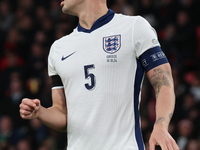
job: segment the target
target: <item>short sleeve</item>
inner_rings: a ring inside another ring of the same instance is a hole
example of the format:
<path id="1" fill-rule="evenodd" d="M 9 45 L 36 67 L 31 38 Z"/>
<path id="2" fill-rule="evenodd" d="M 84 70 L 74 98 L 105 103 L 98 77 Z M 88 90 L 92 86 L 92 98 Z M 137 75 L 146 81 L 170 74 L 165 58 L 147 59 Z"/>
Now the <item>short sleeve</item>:
<path id="1" fill-rule="evenodd" d="M 154 47 L 159 46 L 160 46 L 159 42 L 158 41 L 157 34 L 154 28 L 149 24 L 147 20 L 140 16 L 138 16 L 136 21 L 135 24 L 133 32 L 134 32 L 133 40 L 134 48 L 136 55 L 137 58 L 147 50 Z"/>
<path id="2" fill-rule="evenodd" d="M 54 64 L 53 57 L 55 57 L 54 54 L 55 53 L 54 50 L 54 44 L 51 45 L 53 46 L 51 46 L 48 58 L 48 74 L 50 77 L 56 75 L 57 75 L 57 73 L 55 69 Z"/>

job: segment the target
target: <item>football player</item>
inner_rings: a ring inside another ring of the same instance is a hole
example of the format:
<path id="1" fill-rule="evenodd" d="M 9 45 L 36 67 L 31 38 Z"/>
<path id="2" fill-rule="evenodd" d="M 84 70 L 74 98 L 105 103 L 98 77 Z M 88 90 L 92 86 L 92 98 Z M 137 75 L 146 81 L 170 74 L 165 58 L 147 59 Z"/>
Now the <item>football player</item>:
<path id="1" fill-rule="evenodd" d="M 155 150 L 155 145 L 159 145 L 164 150 L 179 150 L 177 144 L 168 132 L 168 126 L 174 110 L 175 101 L 174 88 L 170 65 L 165 55 L 162 51 L 155 31 L 145 19 L 139 16 L 127 16 L 115 13 L 106 7 L 106 0 L 62 0 L 61 5 L 63 13 L 78 16 L 79 20 L 79 24 L 70 35 L 67 35 L 55 41 L 51 47 L 48 59 L 48 69 L 49 75 L 52 79 L 52 95 L 53 105 L 49 108 L 45 108 L 40 105 L 40 100 L 36 99 L 32 100 L 27 98 L 23 99 L 20 105 L 20 114 L 23 119 L 31 119 L 36 118 L 49 127 L 59 131 L 63 131 L 67 132 L 68 140 L 67 150 L 144 150 L 144 146 L 141 133 L 140 124 L 139 107 L 142 81 L 145 73 L 155 90 L 157 102 L 156 103 L 156 121 L 150 139 L 150 150 Z"/>

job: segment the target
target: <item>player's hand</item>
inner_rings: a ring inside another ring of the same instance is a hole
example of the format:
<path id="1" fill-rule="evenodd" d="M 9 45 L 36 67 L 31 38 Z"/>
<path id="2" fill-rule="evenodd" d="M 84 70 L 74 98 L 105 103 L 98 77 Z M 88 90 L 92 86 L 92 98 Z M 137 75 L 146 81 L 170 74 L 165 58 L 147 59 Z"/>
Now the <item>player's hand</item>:
<path id="1" fill-rule="evenodd" d="M 36 99 L 32 100 L 33 99 L 24 98 L 19 106 L 20 108 L 19 113 L 20 111 L 20 116 L 24 119 L 33 119 L 37 118 L 39 113 L 40 108 L 41 104 L 40 106 L 40 100 Z"/>
<path id="2" fill-rule="evenodd" d="M 167 129 L 163 127 L 159 124 L 155 125 L 154 124 L 154 128 L 152 133 L 150 137 L 149 144 L 150 150 L 155 150 L 155 146 L 158 145 L 160 146 L 162 150 L 179 150 L 179 148 L 175 141 L 171 136 L 167 130 Z"/>

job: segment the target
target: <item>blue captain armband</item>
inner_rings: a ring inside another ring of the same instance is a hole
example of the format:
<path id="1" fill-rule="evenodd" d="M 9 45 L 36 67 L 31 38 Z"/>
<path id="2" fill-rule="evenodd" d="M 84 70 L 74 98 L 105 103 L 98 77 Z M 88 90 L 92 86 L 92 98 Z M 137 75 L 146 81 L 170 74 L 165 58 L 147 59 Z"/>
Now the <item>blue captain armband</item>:
<path id="1" fill-rule="evenodd" d="M 169 63 L 168 60 L 163 52 L 159 46 L 155 47 L 154 47 L 144 52 L 139 58 L 140 61 L 142 65 L 146 72 L 147 72 L 153 68 L 154 68 L 160 65 L 167 63 Z"/>

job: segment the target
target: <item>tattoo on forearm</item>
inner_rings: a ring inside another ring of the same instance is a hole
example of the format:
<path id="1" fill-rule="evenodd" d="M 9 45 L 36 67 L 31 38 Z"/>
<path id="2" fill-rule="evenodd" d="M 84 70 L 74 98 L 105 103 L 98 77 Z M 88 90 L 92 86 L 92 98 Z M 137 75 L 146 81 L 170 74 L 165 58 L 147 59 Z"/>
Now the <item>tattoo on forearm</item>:
<path id="1" fill-rule="evenodd" d="M 169 116 L 170 121 L 171 120 L 173 113 L 170 113 Z"/>
<path id="2" fill-rule="evenodd" d="M 153 75 L 150 77 L 150 81 L 152 85 L 156 91 L 156 97 L 158 97 L 158 95 L 162 86 L 165 86 L 170 87 L 170 82 L 172 82 L 172 80 L 170 76 L 170 73 L 167 71 L 159 69 L 155 69 L 152 71 L 154 71 Z"/>
<path id="3" fill-rule="evenodd" d="M 166 119 L 164 117 L 160 117 L 156 120 L 155 124 L 157 124 L 164 121 Z"/>
<path id="4" fill-rule="evenodd" d="M 155 123 L 156 124 L 157 124 L 164 121 L 166 119 L 163 117 L 161 117 L 157 119 Z"/>

